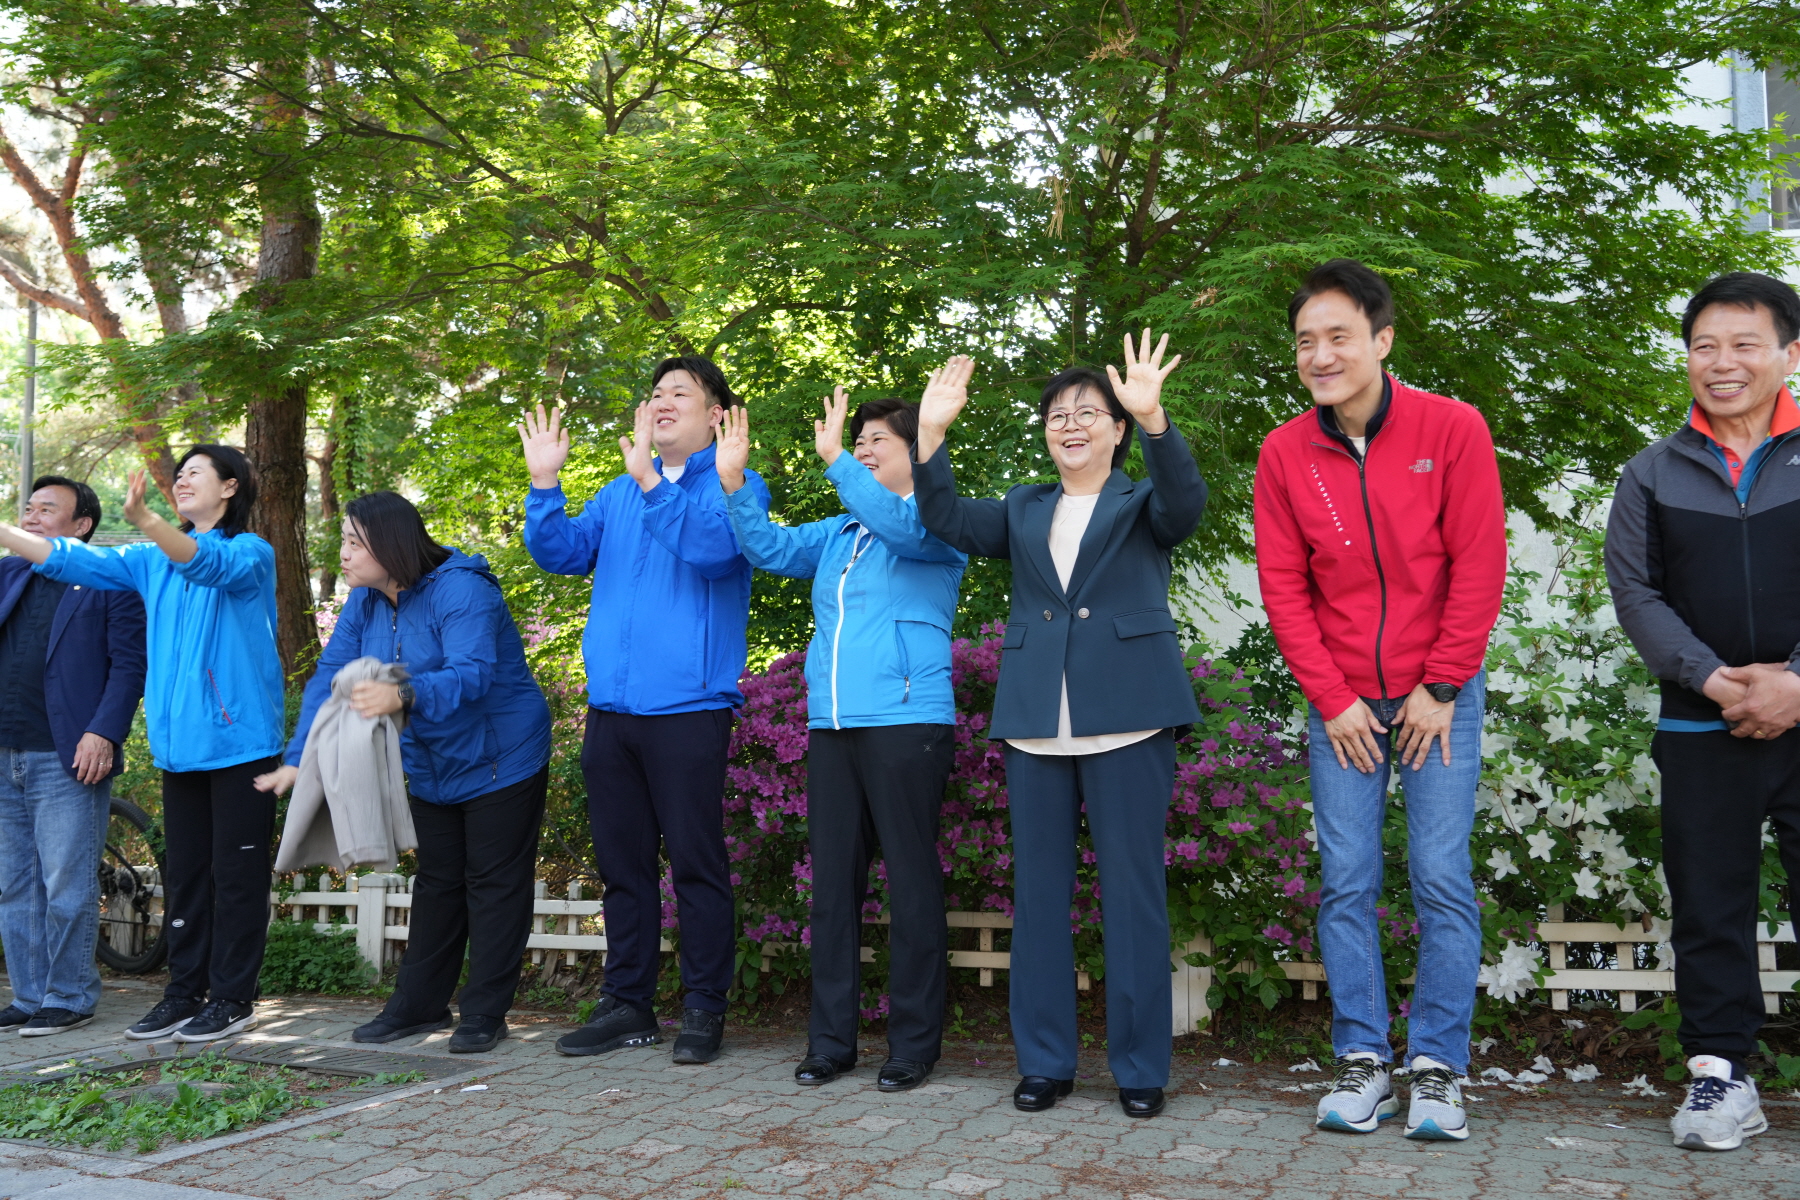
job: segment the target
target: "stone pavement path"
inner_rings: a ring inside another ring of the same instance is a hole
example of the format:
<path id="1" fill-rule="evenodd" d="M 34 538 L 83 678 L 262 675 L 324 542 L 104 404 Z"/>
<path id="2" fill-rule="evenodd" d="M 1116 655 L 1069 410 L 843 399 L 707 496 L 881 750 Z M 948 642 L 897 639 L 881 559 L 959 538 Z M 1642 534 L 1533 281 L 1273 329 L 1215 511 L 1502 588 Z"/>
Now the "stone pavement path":
<path id="1" fill-rule="evenodd" d="M 1695 1155 L 1671 1147 L 1665 1121 L 1677 1089 L 1654 1101 L 1623 1098 L 1616 1080 L 1560 1085 L 1534 1096 L 1483 1088 L 1470 1141 L 1454 1145 L 1409 1143 L 1393 1125 L 1365 1138 L 1320 1133 L 1311 1127 L 1312 1096 L 1278 1090 L 1320 1076 L 1180 1062 L 1168 1113 L 1150 1121 L 1131 1121 L 1119 1113 L 1102 1059 L 1087 1063 L 1077 1094 L 1047 1114 L 1021 1114 L 1011 1107 L 1012 1064 L 956 1050 L 924 1089 L 889 1096 L 873 1087 L 878 1054 L 866 1055 L 864 1069 L 821 1089 L 798 1089 L 790 1072 L 803 1047 L 799 1038 L 728 1032 L 726 1055 L 704 1067 L 675 1067 L 663 1046 L 574 1061 L 556 1056 L 549 1043 L 568 1025 L 561 1018 L 525 1016 L 495 1054 L 470 1065 L 487 1089 L 464 1092 L 465 1082 L 413 1086 L 413 1093 L 161 1163 L 39 1150 L 0 1142 L 0 1200 L 220 1200 L 221 1193 L 280 1200 L 673 1200 L 787 1195 L 860 1198 L 981 1196 L 993 1200 L 1205 1200 L 1212 1197 L 1404 1197 L 1800 1198 L 1800 1100 L 1770 1100 L 1771 1130 L 1733 1154 Z M 375 1011 L 368 1002 L 307 999 L 265 1002 L 258 1036 L 348 1041 L 348 1031 Z M 109 986 L 99 1022 L 56 1039 L 0 1038 L 0 1064 L 109 1044 L 156 996 Z M 447 1035 L 440 1034 L 400 1048 L 442 1054 Z"/>

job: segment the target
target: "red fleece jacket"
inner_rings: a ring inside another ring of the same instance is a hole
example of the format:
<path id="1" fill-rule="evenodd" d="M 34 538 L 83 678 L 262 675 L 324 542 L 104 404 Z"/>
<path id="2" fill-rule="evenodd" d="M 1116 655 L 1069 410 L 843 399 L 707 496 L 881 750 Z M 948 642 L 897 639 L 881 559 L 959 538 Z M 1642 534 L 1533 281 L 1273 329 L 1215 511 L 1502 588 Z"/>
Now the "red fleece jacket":
<path id="1" fill-rule="evenodd" d="M 1507 562 L 1504 508 L 1494 447 L 1484 419 L 1472 405 L 1403 386 L 1390 378 L 1391 398 L 1382 423 L 1368 439 L 1364 463 L 1325 429 L 1315 408 L 1270 432 L 1260 452 L 1255 484 L 1255 534 L 1261 596 L 1279 647 L 1305 695 L 1328 719 L 1343 713 L 1359 698 L 1403 698 L 1421 682 L 1464 684 L 1482 669 L 1489 635 L 1500 610 Z"/>

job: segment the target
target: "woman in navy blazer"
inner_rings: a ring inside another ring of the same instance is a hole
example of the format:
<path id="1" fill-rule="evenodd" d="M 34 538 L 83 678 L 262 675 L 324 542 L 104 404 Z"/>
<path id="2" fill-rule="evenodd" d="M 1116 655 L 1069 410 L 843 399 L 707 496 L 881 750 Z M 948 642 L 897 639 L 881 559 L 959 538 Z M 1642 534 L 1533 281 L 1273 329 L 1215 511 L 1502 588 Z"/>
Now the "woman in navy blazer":
<path id="1" fill-rule="evenodd" d="M 1069 913 L 1075 880 L 1077 827 L 1084 810 L 1099 865 L 1105 940 L 1109 1060 L 1127 1116 L 1150 1117 L 1162 1111 L 1171 1051 L 1172 1021 L 1164 840 L 1174 774 L 1174 730 L 1200 717 L 1168 602 L 1172 549 L 1197 529 L 1208 493 L 1191 453 L 1159 403 L 1162 382 L 1181 360 L 1161 366 L 1166 335 L 1151 354 L 1149 330 L 1138 348 L 1125 338 L 1126 377 L 1077 367 L 1053 376 L 1042 392 L 1039 409 L 1059 483 L 1014 486 L 1002 500 L 959 498 L 943 438 L 965 403 L 972 362 L 960 356 L 935 373 L 922 401 L 914 471 L 917 505 L 925 528 L 968 554 L 1012 560 L 1013 592 L 989 737 L 1005 740 L 1015 883 L 1009 1006 L 1021 1074 L 1014 1105 L 1025 1112 L 1046 1110 L 1073 1088 L 1077 1049 L 1075 968 Z M 1133 480 L 1121 470 L 1135 428 L 1141 429 L 1148 480 Z"/>

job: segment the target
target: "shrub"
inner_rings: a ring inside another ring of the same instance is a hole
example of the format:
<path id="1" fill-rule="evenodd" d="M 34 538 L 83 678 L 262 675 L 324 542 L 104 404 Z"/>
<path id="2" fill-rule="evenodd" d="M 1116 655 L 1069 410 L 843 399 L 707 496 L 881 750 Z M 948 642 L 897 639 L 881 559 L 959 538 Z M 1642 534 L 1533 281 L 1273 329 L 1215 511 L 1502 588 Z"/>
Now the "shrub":
<path id="1" fill-rule="evenodd" d="M 311 922 L 276 921 L 271 924 L 260 979 L 261 990 L 269 994 L 314 993 L 342 994 L 370 992 L 374 981 L 374 971 L 360 958 L 353 930 L 348 929 L 320 932 Z"/>

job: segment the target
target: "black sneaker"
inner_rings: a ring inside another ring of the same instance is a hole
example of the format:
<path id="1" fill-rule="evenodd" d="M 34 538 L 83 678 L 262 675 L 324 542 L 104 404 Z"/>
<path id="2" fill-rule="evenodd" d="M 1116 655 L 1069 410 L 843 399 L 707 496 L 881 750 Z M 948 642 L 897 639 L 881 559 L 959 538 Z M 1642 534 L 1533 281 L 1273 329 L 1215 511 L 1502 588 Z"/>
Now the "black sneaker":
<path id="1" fill-rule="evenodd" d="M 223 1039 L 255 1028 L 257 1024 L 253 1004 L 215 999 L 206 1004 L 200 1013 L 174 1033 L 174 1040 L 182 1042 L 202 1042 Z"/>
<path id="2" fill-rule="evenodd" d="M 24 1011 L 15 1004 L 9 1004 L 4 1010 L 0 1010 L 0 1031 L 19 1028 L 31 1020 L 33 1014 Z"/>
<path id="3" fill-rule="evenodd" d="M 45 1007 L 40 1009 L 20 1031 L 22 1037 L 46 1036 L 68 1031 L 87 1025 L 94 1019 L 94 1012 L 80 1013 L 57 1007 Z"/>
<path id="4" fill-rule="evenodd" d="M 493 1049 L 499 1041 L 509 1036 L 504 1018 L 478 1015 L 466 1015 L 449 1041 L 448 1048 L 451 1053 L 482 1053 Z"/>
<path id="5" fill-rule="evenodd" d="M 454 1022 L 450 1013 L 446 1011 L 440 1016 L 422 1021 L 394 1016 L 384 1013 L 373 1020 L 355 1029 L 352 1034 L 353 1040 L 360 1043 L 389 1043 L 405 1037 L 439 1031 L 450 1027 Z"/>
<path id="6" fill-rule="evenodd" d="M 165 997 L 144 1017 L 125 1031 L 126 1038 L 136 1040 L 150 1040 L 168 1036 L 185 1025 L 202 1011 L 204 1004 L 201 1000 L 175 997 Z"/>
<path id="7" fill-rule="evenodd" d="M 700 1064 L 712 1061 L 719 1056 L 722 1041 L 724 1022 L 723 1015 L 692 1008 L 684 1009 L 682 1028 L 674 1044 L 673 1061 L 678 1064 Z"/>
<path id="8" fill-rule="evenodd" d="M 587 1024 L 561 1038 L 554 1044 L 557 1052 L 569 1056 L 589 1056 L 629 1047 L 641 1047 L 660 1043 L 661 1038 L 654 1012 L 646 1009 L 639 1009 L 612 996 L 604 996 Z"/>

